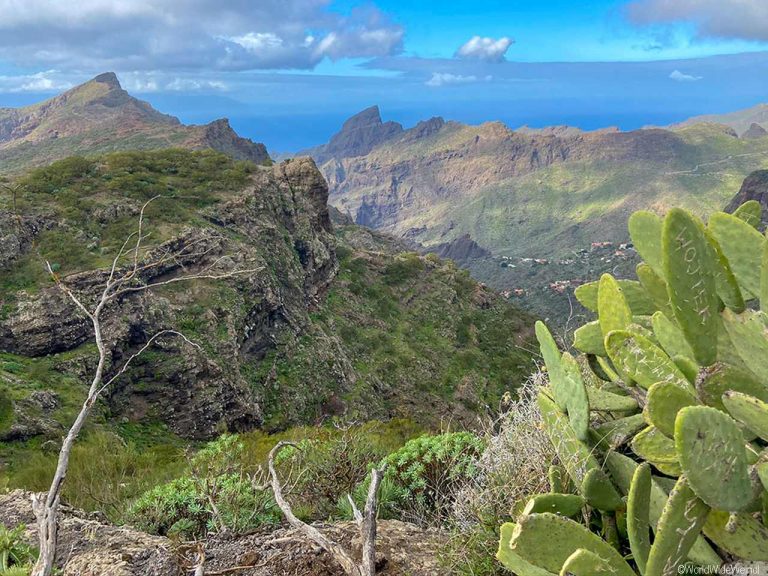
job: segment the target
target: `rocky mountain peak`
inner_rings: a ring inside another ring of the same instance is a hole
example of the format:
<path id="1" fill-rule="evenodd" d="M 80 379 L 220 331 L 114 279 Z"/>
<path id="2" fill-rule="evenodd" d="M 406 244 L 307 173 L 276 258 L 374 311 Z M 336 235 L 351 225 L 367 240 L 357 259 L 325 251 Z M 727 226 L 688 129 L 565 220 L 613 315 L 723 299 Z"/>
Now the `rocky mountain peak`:
<path id="1" fill-rule="evenodd" d="M 374 105 L 354 115 L 345 121 L 340 132 L 345 132 L 368 127 L 374 125 L 379 125 L 383 123 L 378 105 Z"/>
<path id="2" fill-rule="evenodd" d="M 377 146 L 403 134 L 404 128 L 398 123 L 389 121 L 383 123 L 378 106 L 371 106 L 349 118 L 343 125 L 340 131 L 334 135 L 327 144 L 299 152 L 298 155 L 312 156 L 318 164 L 323 164 L 328 161 L 334 159 L 338 160 L 366 155 Z"/>
<path id="3" fill-rule="evenodd" d="M 750 126 L 741 136 L 742 139 L 756 139 L 768 136 L 768 131 L 761 125 L 757 123 L 753 122 Z"/>
<path id="4" fill-rule="evenodd" d="M 759 202 L 762 208 L 762 213 L 761 224 L 764 228 L 768 222 L 768 170 L 758 170 L 751 173 L 744 181 L 740 190 L 731 200 L 724 210 L 729 213 L 733 213 L 739 206 L 748 201 L 753 200 Z"/>
<path id="5" fill-rule="evenodd" d="M 195 149 L 213 148 L 238 159 L 262 163 L 270 160 L 265 147 L 237 135 L 225 118 L 203 126 L 185 126 L 176 117 L 162 113 L 146 102 L 133 97 L 123 89 L 115 73 L 107 72 L 46 101 L 19 109 L 0 109 L 0 173 L 15 173 L 36 165 L 47 164 L 76 152 L 85 155 L 123 149 L 152 149 L 173 147 Z"/>
<path id="6" fill-rule="evenodd" d="M 105 84 L 114 89 L 123 89 L 115 73 L 113 72 L 105 72 L 94 77 L 90 82 L 95 82 Z"/>

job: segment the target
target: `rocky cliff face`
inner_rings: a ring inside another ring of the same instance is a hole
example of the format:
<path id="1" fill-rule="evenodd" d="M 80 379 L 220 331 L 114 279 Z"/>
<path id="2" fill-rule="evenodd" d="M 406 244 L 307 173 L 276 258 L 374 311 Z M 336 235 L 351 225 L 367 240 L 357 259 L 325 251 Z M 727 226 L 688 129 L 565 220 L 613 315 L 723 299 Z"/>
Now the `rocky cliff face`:
<path id="1" fill-rule="evenodd" d="M 86 155 L 115 150 L 148 149 L 178 147 L 196 150 L 212 148 L 230 155 L 234 158 L 262 163 L 268 161 L 269 157 L 264 146 L 238 136 L 225 120 L 219 120 L 204 126 L 184 126 L 177 118 L 159 112 L 147 103 L 132 97 L 123 89 L 114 73 L 105 73 L 56 97 L 41 103 L 17 109 L 0 109 L 0 173 L 18 173 L 29 167 L 41 165 L 76 153 Z"/>
<path id="2" fill-rule="evenodd" d="M 756 123 L 752 123 L 746 131 L 742 133 L 741 138 L 746 139 L 755 139 L 762 138 L 768 135 L 768 131 L 761 125 Z"/>
<path id="3" fill-rule="evenodd" d="M 404 133 L 401 124 L 393 122 L 383 122 L 380 113 L 378 106 L 372 106 L 353 116 L 346 121 L 339 132 L 332 137 L 328 144 L 300 152 L 297 156 L 311 156 L 319 163 L 323 163 L 329 160 L 360 156 L 367 154 L 376 146 Z"/>
<path id="4" fill-rule="evenodd" d="M 15 248 L 3 256 L 0 280 L 0 441 L 59 437 L 83 396 L 83 386 L 93 371 L 94 352 L 89 323 L 43 273 L 43 259 L 51 261 L 68 284 L 87 298 L 102 286 L 111 257 L 134 228 L 140 207 L 150 196 L 161 194 L 147 214 L 152 253 L 187 252 L 143 274 L 142 281 L 149 282 L 203 270 L 212 265 L 259 271 L 225 280 L 180 283 L 123 298 L 107 311 L 105 323 L 112 373 L 159 329 L 178 329 L 202 347 L 196 350 L 179 339 L 163 339 L 111 387 L 97 416 L 103 423 L 147 430 L 162 426 L 185 438 L 207 439 L 225 430 L 240 431 L 258 427 L 272 431 L 338 417 L 358 421 L 404 416 L 430 426 L 443 417 L 468 424 L 530 374 L 530 357 L 526 352 L 532 319 L 477 284 L 451 262 L 407 252 L 411 245 L 353 225 L 338 212 L 334 229 L 327 205 L 328 187 L 312 159 L 304 158 L 265 168 L 239 163 L 212 152 L 159 151 L 111 154 L 94 160 L 70 159 L 39 170 L 24 178 L 25 201 L 19 217 L 7 213 L 0 217 L 0 236 Z"/>
<path id="5" fill-rule="evenodd" d="M 405 132 L 402 137 L 389 140 L 366 155 L 329 160 L 322 167 L 331 188 L 331 201 L 343 211 L 352 213 L 357 223 L 423 241 L 432 241 L 433 236 L 423 234 L 420 228 L 439 227 L 443 232 L 450 221 L 435 221 L 428 216 L 436 207 L 445 206 L 447 217 L 450 213 L 449 207 L 469 203 L 486 190 L 557 165 L 574 164 L 588 161 L 620 165 L 625 162 L 642 162 L 658 165 L 668 165 L 684 153 L 686 146 L 682 138 L 671 132 L 660 130 L 649 130 L 626 133 L 614 132 L 584 133 L 562 136 L 546 133 L 527 134 L 512 131 L 500 123 L 491 123 L 476 127 L 434 121 Z M 468 230 L 457 230 L 458 237 Z"/>
<path id="6" fill-rule="evenodd" d="M 576 245 L 587 246 L 594 241 L 626 242 L 626 220 L 633 210 L 652 208 L 660 211 L 676 202 L 699 212 L 724 203 L 733 193 L 732 184 L 719 177 L 725 170 L 737 180 L 768 159 L 768 138 L 740 138 L 732 127 L 704 122 L 671 129 L 646 129 L 627 132 L 611 129 L 587 132 L 567 127 L 512 130 L 498 122 L 469 126 L 436 118 L 420 124 L 378 144 L 364 155 L 329 157 L 323 153 L 316 156 L 330 185 L 330 202 L 357 223 L 422 244 L 432 250 L 468 235 L 490 253 L 527 257 L 566 257 Z"/>
<path id="7" fill-rule="evenodd" d="M 150 270 L 142 279 L 145 283 L 198 271 L 223 258 L 230 269 L 257 268 L 261 271 L 216 283 L 194 282 L 176 290 L 144 292 L 121 299 L 106 315 L 105 330 L 109 344 L 112 372 L 156 331 L 172 327 L 186 328 L 191 338 L 201 343 L 203 351 L 196 351 L 178 341 L 168 340 L 157 345 L 154 361 L 139 364 L 109 392 L 110 408 L 129 421 L 153 420 L 162 422 L 177 434 L 191 438 L 207 438 L 224 429 L 245 430 L 260 425 L 266 393 L 262 381 L 246 379 L 244 365 L 258 363 L 287 339 L 296 337 L 307 327 L 309 311 L 320 301 L 337 271 L 335 244 L 326 206 L 327 187 L 311 160 L 306 159 L 255 170 L 246 188 L 200 211 L 193 224 L 176 227 L 170 238 L 154 249 L 161 252 L 192 247 L 187 255 Z M 43 281 L 43 289 L 6 295 L 0 327 L 0 351 L 27 358 L 53 357 L 55 368 L 80 380 L 88 378 L 93 350 L 84 345 L 93 340 L 89 323 L 57 288 Z M 83 233 L 78 224 L 35 213 L 18 220 L 6 214 L 0 221 L 0 237 L 13 238 L 16 258 L 29 253 L 32 239 L 46 228 L 77 237 Z M 104 283 L 106 271 L 66 274 L 65 282 L 87 298 Z M 13 252 L 5 257 L 6 270 L 14 270 Z M 24 436 L 13 425 L 5 435 L 10 438 Z M 139 204 L 126 198 L 129 212 L 137 212 Z M 16 420 L 23 430 L 23 413 Z"/>
<path id="8" fill-rule="evenodd" d="M 732 213 L 743 203 L 753 200 L 759 202 L 762 208 L 762 213 L 761 224 L 763 228 L 768 224 L 768 170 L 759 170 L 750 174 L 744 181 L 739 191 L 730 201 L 725 208 L 725 212 Z"/>
<path id="9" fill-rule="evenodd" d="M 430 249 L 429 251 L 436 254 L 442 258 L 450 259 L 462 265 L 477 259 L 485 258 L 491 255 L 489 251 L 481 247 L 471 238 L 469 234 L 466 234 L 450 242 L 440 244 Z"/>

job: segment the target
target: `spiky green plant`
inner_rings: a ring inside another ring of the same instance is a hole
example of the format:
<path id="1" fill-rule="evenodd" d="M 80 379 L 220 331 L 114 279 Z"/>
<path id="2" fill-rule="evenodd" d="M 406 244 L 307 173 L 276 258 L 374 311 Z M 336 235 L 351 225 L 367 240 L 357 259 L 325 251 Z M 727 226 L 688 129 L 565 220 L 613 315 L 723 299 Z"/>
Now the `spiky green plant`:
<path id="1" fill-rule="evenodd" d="M 617 280 L 608 275 L 575 291 L 579 301 L 599 316 L 575 332 L 574 346 L 580 356 L 561 351 L 543 322 L 535 326 L 550 383 L 538 396 L 543 422 L 571 482 L 553 481 L 553 492 L 567 491 L 565 486 L 574 485 L 577 495 L 553 494 L 534 497 L 515 523 L 502 526 L 498 560 L 520 576 L 616 574 L 651 576 L 672 576 L 688 563 L 713 569 L 726 561 L 768 561 L 768 240 L 755 226 L 760 222 L 760 205 L 750 201 L 734 214 L 715 213 L 706 225 L 686 211 L 674 208 L 663 218 L 644 211 L 630 217 L 629 231 L 643 262 L 638 267 L 638 281 Z"/>

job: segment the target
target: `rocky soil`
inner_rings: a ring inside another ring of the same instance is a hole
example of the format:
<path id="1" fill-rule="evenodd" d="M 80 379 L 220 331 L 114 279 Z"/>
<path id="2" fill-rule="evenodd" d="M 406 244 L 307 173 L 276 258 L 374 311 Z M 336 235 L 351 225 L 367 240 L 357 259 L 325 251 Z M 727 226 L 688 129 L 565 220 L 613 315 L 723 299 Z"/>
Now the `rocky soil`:
<path id="1" fill-rule="evenodd" d="M 60 536 L 57 557 L 62 576 L 179 576 L 190 573 L 189 568 L 197 548 L 195 544 L 175 542 L 163 537 L 152 536 L 129 528 L 110 525 L 96 515 L 65 508 L 60 521 Z M 206 555 L 205 574 L 211 576 L 222 574 L 238 574 L 244 576 L 338 576 L 344 573 L 327 553 L 288 528 L 270 532 L 262 532 L 240 537 L 219 535 L 202 544 Z M 377 556 L 380 576 L 439 576 L 445 573 L 437 562 L 437 552 L 445 537 L 438 532 L 424 530 L 413 525 L 397 521 L 382 521 L 379 526 Z M 10 526 L 24 524 L 28 527 L 26 534 L 32 544 L 37 540 L 29 492 L 15 491 L 5 495 L 0 495 L 0 523 Z M 318 526 L 326 534 L 358 554 L 357 528 L 352 522 Z"/>

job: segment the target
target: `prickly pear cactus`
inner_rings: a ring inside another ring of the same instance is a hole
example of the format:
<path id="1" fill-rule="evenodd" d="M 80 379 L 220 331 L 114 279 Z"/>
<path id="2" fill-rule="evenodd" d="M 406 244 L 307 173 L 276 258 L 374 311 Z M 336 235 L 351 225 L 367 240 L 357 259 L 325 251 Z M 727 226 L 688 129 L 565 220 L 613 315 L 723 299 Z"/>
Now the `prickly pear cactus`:
<path id="1" fill-rule="evenodd" d="M 600 281 L 579 287 L 575 296 L 598 317 L 575 331 L 570 353 L 555 340 L 542 322 L 536 328 L 551 384 L 538 395 L 543 424 L 561 461 L 551 472 L 552 493 L 534 496 L 514 523 L 502 526 L 497 559 L 517 576 L 611 574 L 670 576 L 697 564 L 715 574 L 722 563 L 768 562 L 768 241 L 759 230 L 760 206 L 752 201 L 732 214 L 715 213 L 706 224 L 682 209 L 673 209 L 663 217 L 647 212 L 634 213 L 628 224 L 635 247 L 645 261 L 637 267 L 638 281 L 603 276 Z"/>

